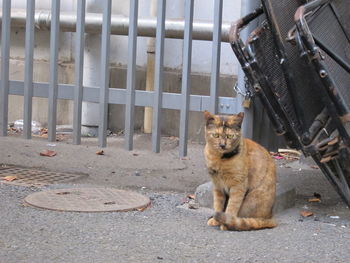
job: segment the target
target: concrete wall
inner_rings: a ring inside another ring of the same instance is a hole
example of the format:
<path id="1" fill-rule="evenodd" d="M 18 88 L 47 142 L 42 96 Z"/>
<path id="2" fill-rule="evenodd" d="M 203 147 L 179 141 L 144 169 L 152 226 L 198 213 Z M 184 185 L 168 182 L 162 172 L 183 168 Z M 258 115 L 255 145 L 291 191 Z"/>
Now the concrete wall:
<path id="1" fill-rule="evenodd" d="M 211 70 L 211 41 L 193 41 L 192 68 L 192 94 L 209 94 L 209 74 Z M 165 79 L 164 91 L 180 92 L 181 86 L 182 51 L 183 40 L 165 39 L 165 65 L 167 69 Z M 110 58 L 111 66 L 111 87 L 125 88 L 125 78 L 126 72 L 128 40 L 127 36 L 111 36 L 111 53 Z M 59 83 L 74 83 L 74 33 L 60 33 L 59 63 Z M 50 37 L 48 31 L 35 31 L 34 70 L 34 81 L 47 82 L 49 74 L 49 41 Z M 221 81 L 219 89 L 221 95 L 232 96 L 231 90 L 236 78 L 238 64 L 229 44 L 223 42 L 221 60 Z M 10 80 L 23 80 L 24 58 L 24 29 L 13 29 L 11 33 L 10 70 Z M 137 59 L 138 70 L 137 89 L 145 89 L 145 71 L 147 59 L 147 37 L 138 37 Z M 214 0 L 195 0 L 194 19 L 213 20 Z M 224 0 L 223 20 L 232 22 L 240 17 L 240 0 Z M 178 112 L 165 110 L 164 119 L 162 130 L 165 134 L 177 135 L 178 129 L 175 124 L 179 120 Z M 109 115 L 109 125 L 112 130 L 123 129 L 122 125 L 124 122 L 122 106 L 111 105 Z M 72 124 L 72 103 L 68 101 L 59 101 L 58 106 L 58 124 Z M 33 119 L 45 124 L 47 123 L 47 100 L 35 98 L 33 105 Z M 9 121 L 23 118 L 23 97 L 11 96 L 10 100 Z M 167 18 L 184 18 L 184 0 L 167 1 Z M 112 11 L 113 15 L 128 16 L 129 8 L 129 1 L 113 0 Z M 201 113 L 190 113 L 190 136 L 194 137 L 202 120 Z M 61 0 L 61 12 L 76 12 L 76 0 Z M 149 17 L 150 0 L 140 0 L 139 17 Z M 50 1 L 42 0 L 36 0 L 36 9 L 50 10 Z M 136 128 L 141 128 L 143 119 L 143 109 L 137 109 Z M 12 0 L 12 8 L 25 9 L 25 0 Z M 100 1 L 87 0 L 88 12 L 100 9 L 94 9 L 94 5 L 101 6 Z M 94 50 L 95 54 L 99 55 L 99 50 Z M 90 37 L 100 38 L 98 34 Z M 99 65 L 96 65 L 96 70 L 99 70 Z"/>

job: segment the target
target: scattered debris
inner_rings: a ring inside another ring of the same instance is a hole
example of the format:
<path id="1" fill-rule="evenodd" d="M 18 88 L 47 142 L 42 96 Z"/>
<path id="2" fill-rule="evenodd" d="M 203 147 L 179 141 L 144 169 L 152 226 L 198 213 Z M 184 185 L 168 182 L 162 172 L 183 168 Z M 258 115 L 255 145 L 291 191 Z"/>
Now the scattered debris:
<path id="1" fill-rule="evenodd" d="M 319 193 L 315 192 L 313 193 L 315 194 L 313 194 L 315 198 L 317 198 L 321 199 L 321 195 Z"/>
<path id="2" fill-rule="evenodd" d="M 280 160 L 284 159 L 286 158 L 282 156 L 277 152 L 278 153 L 274 152 L 270 152 L 270 156 L 271 155 L 273 159 Z"/>
<path id="3" fill-rule="evenodd" d="M 13 180 L 17 180 L 17 176 L 11 175 L 13 176 L 7 176 L 3 177 L 3 180 L 10 182 L 15 181 Z"/>
<path id="4" fill-rule="evenodd" d="M 308 202 L 321 202 L 321 199 L 319 198 L 312 198 L 308 199 Z"/>
<path id="5" fill-rule="evenodd" d="M 270 152 L 270 154 L 274 159 L 279 160 L 285 159 L 286 160 L 299 160 L 301 155 L 301 154 L 299 151 L 291 149 L 278 149 L 278 152 Z"/>
<path id="6" fill-rule="evenodd" d="M 8 132 L 14 134 L 12 133 L 16 133 L 16 134 L 21 132 L 22 131 L 13 127 L 9 127 L 11 128 L 8 128 Z"/>
<path id="7" fill-rule="evenodd" d="M 339 219 L 341 217 L 337 216 L 330 216 L 331 219 Z"/>
<path id="8" fill-rule="evenodd" d="M 300 212 L 300 215 L 303 217 L 309 217 L 315 214 L 312 213 L 314 212 L 308 211 L 303 210 L 303 211 Z"/>
<path id="9" fill-rule="evenodd" d="M 187 198 L 194 200 L 195 198 L 195 194 L 191 194 L 187 195 Z"/>
<path id="10" fill-rule="evenodd" d="M 57 192 L 56 195 L 67 195 L 72 193 L 70 192 L 65 191 L 63 192 Z"/>
<path id="11" fill-rule="evenodd" d="M 137 209 L 137 211 L 142 212 L 149 208 L 151 208 L 152 204 L 151 201 L 148 205 Z"/>
<path id="12" fill-rule="evenodd" d="M 188 201 L 188 208 L 191 209 L 199 209 L 199 204 L 193 200 L 192 199 L 189 203 Z"/>
<path id="13" fill-rule="evenodd" d="M 96 152 L 96 155 L 104 155 L 104 151 L 102 150 L 100 150 Z"/>
<path id="14" fill-rule="evenodd" d="M 16 120 L 12 125 L 11 123 L 10 127 L 12 131 L 16 131 L 16 133 L 22 132 L 24 127 L 24 123 L 23 119 L 19 119 L 21 120 Z M 33 120 L 31 123 L 31 129 L 32 133 L 37 134 L 40 132 L 42 126 L 41 123 L 38 122 Z"/>
<path id="15" fill-rule="evenodd" d="M 110 202 L 105 202 L 104 205 L 112 205 L 117 203 L 114 201 L 108 201 Z"/>
<path id="16" fill-rule="evenodd" d="M 278 152 L 281 154 L 285 153 L 285 154 L 287 153 L 298 156 L 301 156 L 301 152 L 293 149 L 278 149 Z"/>
<path id="17" fill-rule="evenodd" d="M 52 147 L 56 147 L 56 144 L 48 143 L 47 146 Z"/>
<path id="18" fill-rule="evenodd" d="M 42 136 L 49 134 L 48 133 L 48 129 L 46 128 L 41 128 L 39 132 L 39 135 Z"/>
<path id="19" fill-rule="evenodd" d="M 49 150 L 45 150 L 41 152 L 40 151 L 40 156 L 51 157 L 56 156 L 57 153 L 55 151 Z"/>

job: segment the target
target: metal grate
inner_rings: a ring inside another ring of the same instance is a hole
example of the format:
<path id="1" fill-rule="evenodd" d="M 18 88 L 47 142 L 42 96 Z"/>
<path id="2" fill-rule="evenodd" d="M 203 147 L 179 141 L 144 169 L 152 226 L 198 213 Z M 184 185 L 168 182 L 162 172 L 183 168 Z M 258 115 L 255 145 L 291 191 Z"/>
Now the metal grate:
<path id="1" fill-rule="evenodd" d="M 317 115 L 323 110 L 323 105 L 320 93 L 316 88 L 323 86 L 318 76 L 310 66 L 301 58 L 297 48 L 286 41 L 288 32 L 295 24 L 292 16 L 303 1 L 291 0 L 271 1 L 273 0 L 264 0 L 263 2 L 271 26 L 277 33 L 276 41 L 280 43 L 285 52 L 287 62 L 283 68 L 287 75 L 289 75 L 287 82 L 294 87 L 291 88 L 295 89 L 294 100 L 297 106 L 304 114 L 303 119 L 304 125 L 303 130 L 307 131 L 312 124 Z M 288 15 L 286 12 L 288 9 Z"/>
<path id="2" fill-rule="evenodd" d="M 72 188 L 70 189 L 59 189 L 33 193 L 25 198 L 25 202 L 33 206 L 41 208 L 60 211 L 83 212 L 102 212 L 125 211 L 135 210 L 138 209 L 142 211 L 151 204 L 149 198 L 140 194 L 133 192 L 109 188 Z"/>
<path id="3" fill-rule="evenodd" d="M 327 5 L 318 12 L 308 24 L 313 36 L 319 40 L 322 44 L 333 52 L 342 59 L 345 63 L 350 64 L 350 44 L 345 33 L 342 29 L 341 25 L 337 21 L 336 16 L 329 5 Z M 350 92 L 349 88 L 350 78 L 350 74 L 346 71 L 334 60 L 324 51 L 322 54 L 329 73 L 336 85 L 336 86 L 343 97 L 347 105 L 350 105 Z M 331 23 L 328 21 L 334 21 Z"/>
<path id="4" fill-rule="evenodd" d="M 39 186 L 37 187 L 53 184 L 64 183 L 83 178 L 88 176 L 87 175 L 81 174 L 77 174 L 61 173 L 46 171 L 39 170 L 26 168 L 11 166 L 6 166 L 2 165 L 0 168 L 0 181 L 3 183 L 18 185 L 25 186 Z M 15 179 L 12 181 L 8 181 L 3 178 L 8 176 L 15 176 Z"/>
<path id="5" fill-rule="evenodd" d="M 281 67 L 280 60 L 277 53 L 276 46 L 274 45 L 272 33 L 268 27 L 264 26 L 257 33 L 256 37 L 252 37 L 252 41 L 251 43 L 253 48 L 256 52 L 255 57 L 261 71 L 266 76 L 269 86 L 264 88 L 271 88 L 273 93 L 277 98 L 281 107 L 287 115 L 290 121 L 295 128 L 300 131 L 299 123 L 296 116 L 293 103 L 287 84 L 284 74 Z"/>

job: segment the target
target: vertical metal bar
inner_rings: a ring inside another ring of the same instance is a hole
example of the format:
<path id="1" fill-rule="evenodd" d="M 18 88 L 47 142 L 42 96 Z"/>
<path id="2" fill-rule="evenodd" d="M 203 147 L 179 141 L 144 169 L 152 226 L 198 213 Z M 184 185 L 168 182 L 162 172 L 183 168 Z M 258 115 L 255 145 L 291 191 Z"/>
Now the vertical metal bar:
<path id="1" fill-rule="evenodd" d="M 108 112 L 109 85 L 109 63 L 110 41 L 110 36 L 111 14 L 111 0 L 103 0 L 103 20 L 102 25 L 101 48 L 101 73 L 100 96 L 100 113 L 99 136 L 99 147 L 106 147 L 107 143 L 107 134 Z"/>
<path id="2" fill-rule="evenodd" d="M 9 84 L 9 65 L 10 43 L 10 35 L 11 13 L 10 15 L 11 9 L 11 0 L 3 0 L 2 5 L 2 22 L 1 45 L 1 80 L 0 85 L 1 83 L 0 90 L 0 136 L 7 136 L 8 116 L 8 106 Z"/>
<path id="3" fill-rule="evenodd" d="M 130 150 L 134 149 L 133 148 L 134 120 L 135 89 L 136 73 L 136 64 L 137 32 L 138 9 L 138 0 L 130 0 L 129 30 L 128 39 L 129 43 L 128 54 L 127 82 L 126 93 L 125 118 L 125 149 Z"/>
<path id="4" fill-rule="evenodd" d="M 86 0 L 79 0 L 77 3 L 77 17 L 76 34 L 75 69 L 75 86 L 74 101 L 73 124 L 73 144 L 77 145 L 81 143 L 81 133 L 82 111 L 83 84 L 83 76 L 84 54 L 84 44 L 85 40 L 84 36 L 85 24 L 85 14 Z"/>
<path id="5" fill-rule="evenodd" d="M 154 103 L 153 107 L 152 140 L 152 151 L 158 153 L 160 152 L 160 143 L 161 131 L 160 127 L 161 111 L 162 94 L 163 78 L 164 51 L 165 24 L 166 10 L 166 0 L 158 0 L 157 7 L 157 20 L 156 43 L 156 53 L 155 66 L 154 89 Z"/>
<path id="6" fill-rule="evenodd" d="M 218 107 L 218 89 L 219 85 L 220 67 L 221 44 L 222 12 L 223 0 L 214 0 L 214 26 L 212 46 L 212 57 L 211 72 L 210 95 L 210 105 L 209 110 L 216 115 Z"/>
<path id="7" fill-rule="evenodd" d="M 185 22 L 184 37 L 183 60 L 182 85 L 182 99 L 180 115 L 180 134 L 179 143 L 180 157 L 183 157 L 187 155 L 187 150 L 188 128 L 189 109 L 190 81 L 191 66 L 192 46 L 192 40 L 193 18 L 194 4 L 194 0 L 185 0 Z"/>
<path id="8" fill-rule="evenodd" d="M 25 139 L 31 139 L 32 130 L 32 108 L 33 86 L 33 65 L 34 43 L 34 27 L 35 5 L 35 0 L 27 0 L 26 30 L 25 35 L 25 65 L 24 88 L 24 119 L 23 135 Z"/>
<path id="9" fill-rule="evenodd" d="M 60 0 L 52 0 L 51 5 L 51 24 L 50 31 L 51 29 L 50 38 L 50 77 L 49 84 L 48 111 L 49 109 L 48 116 L 48 139 L 51 143 L 56 140 L 56 132 L 57 110 L 57 106 L 58 84 L 58 59 L 59 37 L 59 24 L 60 4 Z"/>

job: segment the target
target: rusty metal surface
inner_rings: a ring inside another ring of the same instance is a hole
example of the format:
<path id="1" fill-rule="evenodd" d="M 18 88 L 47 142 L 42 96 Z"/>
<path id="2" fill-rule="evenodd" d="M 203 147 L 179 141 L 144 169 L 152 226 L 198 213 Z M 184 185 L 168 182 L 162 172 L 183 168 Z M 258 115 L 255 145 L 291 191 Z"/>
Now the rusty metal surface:
<path id="1" fill-rule="evenodd" d="M 46 171 L 19 167 L 6 165 L 0 165 L 0 182 L 3 183 L 18 185 L 23 186 L 36 186 L 38 187 L 52 184 L 65 183 L 86 177 L 89 175 L 81 174 L 58 173 L 56 172 Z M 5 179 L 11 176 L 13 180 L 8 181 Z"/>
<path id="2" fill-rule="evenodd" d="M 127 211 L 146 208 L 150 203 L 150 199 L 147 197 L 137 193 L 128 191 L 111 188 L 69 188 L 67 189 L 58 189 L 34 193 L 25 198 L 26 203 L 32 206 L 51 210 L 77 212 L 116 212 Z"/>

